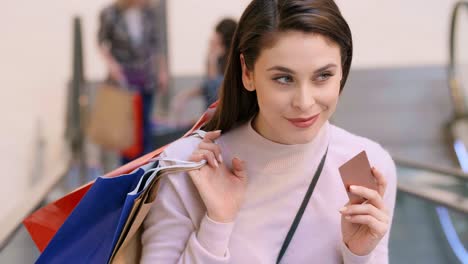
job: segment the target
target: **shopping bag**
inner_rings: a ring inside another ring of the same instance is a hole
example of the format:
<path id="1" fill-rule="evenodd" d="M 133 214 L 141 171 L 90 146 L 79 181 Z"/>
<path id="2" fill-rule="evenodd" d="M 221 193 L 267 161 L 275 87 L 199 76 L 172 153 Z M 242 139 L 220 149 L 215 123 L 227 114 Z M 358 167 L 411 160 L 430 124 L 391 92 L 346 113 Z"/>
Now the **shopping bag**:
<path id="1" fill-rule="evenodd" d="M 109 238 L 111 230 L 117 228 L 117 223 L 115 223 L 115 219 L 121 212 L 120 204 L 123 204 L 126 194 L 130 192 L 136 179 L 137 181 L 143 174 L 143 170 L 138 168 L 135 172 L 113 178 L 104 179 L 99 177 L 54 236 L 46 248 L 42 253 L 36 263 L 76 263 L 79 261 L 82 263 L 106 263 L 105 252 L 109 252 L 113 238 Z M 97 247 L 94 254 L 87 252 L 86 243 L 92 244 L 100 244 L 102 247 Z M 73 243 L 76 247 L 70 247 Z"/>
<path id="2" fill-rule="evenodd" d="M 121 155 L 129 159 L 134 159 L 141 155 L 143 151 L 143 115 L 142 98 L 139 94 L 135 94 L 133 98 L 133 117 L 131 127 L 133 130 L 133 143 L 126 148 L 122 150 Z"/>
<path id="3" fill-rule="evenodd" d="M 117 240 L 114 240 L 112 253 L 108 263 L 114 264 L 126 264 L 139 263 L 140 261 L 142 249 L 141 240 L 141 235 L 143 231 L 142 225 L 143 221 L 148 213 L 152 204 L 156 198 L 159 187 L 159 181 L 161 177 L 170 173 L 182 172 L 200 168 L 206 164 L 206 161 L 196 162 L 174 161 L 163 159 L 167 162 L 172 162 L 172 165 L 160 168 L 147 180 L 143 178 L 142 182 L 146 182 L 145 186 L 141 192 L 134 192 L 137 198 L 133 200 L 133 204 L 132 208 L 128 210 L 129 214 L 120 223 L 118 236 L 116 236 Z"/>
<path id="4" fill-rule="evenodd" d="M 23 224 L 27 230 L 38 249 L 42 252 L 46 247 L 52 238 L 83 197 L 90 189 L 94 182 L 90 182 L 73 191 L 61 198 L 37 210 L 23 220 Z M 137 159 L 107 174 L 106 177 L 114 177 L 128 173 L 140 167 L 145 164 L 150 160 L 158 156 L 166 147 L 162 147 Z M 196 130 L 203 126 L 211 118 L 218 103 L 214 103 L 202 116 L 191 129 L 184 136 L 190 135 Z"/>
<path id="5" fill-rule="evenodd" d="M 135 133 L 135 104 L 138 99 L 139 95 L 135 92 L 107 83 L 101 86 L 97 89 L 96 96 L 89 118 L 89 123 L 86 133 L 92 142 L 110 150 L 114 150 L 121 151 L 135 145 L 137 133 Z"/>
<path id="6" fill-rule="evenodd" d="M 174 161 L 165 159 L 167 165 L 161 166 L 158 159 L 149 163 L 129 173 L 115 177 L 99 177 L 54 236 L 46 248 L 42 253 L 36 263 L 123 263 L 139 263 L 141 248 L 140 237 L 134 235 L 139 231 L 144 218 L 148 212 L 151 204 L 156 196 L 159 181 L 161 177 L 170 173 L 187 171 L 201 168 L 206 162 L 196 162 Z M 130 250 L 126 250 L 130 242 L 132 246 Z M 117 260 L 113 261 L 117 255 Z"/>

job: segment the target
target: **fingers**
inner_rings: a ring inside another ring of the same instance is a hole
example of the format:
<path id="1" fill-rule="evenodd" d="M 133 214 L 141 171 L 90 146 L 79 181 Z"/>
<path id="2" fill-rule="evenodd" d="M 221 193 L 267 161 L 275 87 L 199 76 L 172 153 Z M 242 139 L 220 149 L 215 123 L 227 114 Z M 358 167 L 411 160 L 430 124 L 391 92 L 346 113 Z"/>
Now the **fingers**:
<path id="1" fill-rule="evenodd" d="M 209 143 L 213 143 L 213 141 L 221 136 L 221 130 L 216 130 L 218 131 L 211 131 L 206 133 L 204 138 L 203 141 L 204 142 Z"/>
<path id="2" fill-rule="evenodd" d="M 384 205 L 382 197 L 379 193 L 379 192 L 365 187 L 353 185 L 351 186 L 350 187 L 350 192 L 366 199 L 369 203 L 373 205 L 377 208 L 379 209 L 383 209 Z"/>
<path id="3" fill-rule="evenodd" d="M 373 233 L 378 238 L 382 238 L 386 233 L 388 229 L 388 223 L 383 222 L 370 215 L 349 215 L 345 216 L 345 218 L 347 222 L 348 221 L 354 224 L 359 224 L 368 226 L 372 231 L 372 235 Z"/>
<path id="4" fill-rule="evenodd" d="M 381 196 L 383 196 L 385 192 L 387 185 L 387 181 L 385 177 L 374 167 L 372 167 L 372 174 L 373 174 L 378 186 L 378 191 Z"/>
<path id="5" fill-rule="evenodd" d="M 384 210 L 380 210 L 371 204 L 367 203 L 363 203 L 365 204 L 349 205 L 344 207 L 340 209 L 340 213 L 344 216 L 367 215 L 369 215 L 375 218 L 379 221 L 385 223 L 389 224 L 389 217 L 385 211 Z"/>
<path id="6" fill-rule="evenodd" d="M 212 152 L 216 158 L 219 163 L 222 163 L 223 161 L 221 153 L 221 149 L 220 146 L 214 143 L 208 143 L 203 141 L 198 145 L 199 149 L 207 150 Z"/>
<path id="7" fill-rule="evenodd" d="M 206 133 L 204 138 L 202 142 L 198 145 L 198 149 L 195 150 L 189 158 L 190 161 L 198 162 L 202 160 L 206 160 L 211 167 L 215 168 L 219 168 L 219 163 L 223 163 L 223 159 L 221 153 L 221 149 L 218 145 L 213 142 L 216 139 L 221 135 L 221 131 L 220 130 L 216 131 L 211 131 Z"/>
<path id="8" fill-rule="evenodd" d="M 346 206 L 340 209 L 340 212 L 343 216 L 345 220 L 351 223 L 356 224 L 366 225 L 372 230 L 372 234 L 379 238 L 383 237 L 386 233 L 390 224 L 390 218 L 381 195 L 378 191 L 360 186 L 350 186 L 350 191 L 354 194 L 356 194 L 368 200 L 361 204 L 346 204 Z"/>
<path id="9" fill-rule="evenodd" d="M 197 162 L 202 160 L 206 160 L 210 166 L 214 168 L 218 168 L 219 166 L 219 164 L 216 158 L 215 157 L 214 153 L 209 150 L 199 149 L 198 149 L 193 152 L 193 153 L 188 160 Z"/>
<path id="10" fill-rule="evenodd" d="M 239 178 L 243 179 L 247 178 L 246 168 L 245 166 L 245 162 L 236 157 L 232 159 L 232 168 L 233 174 L 237 176 Z"/>

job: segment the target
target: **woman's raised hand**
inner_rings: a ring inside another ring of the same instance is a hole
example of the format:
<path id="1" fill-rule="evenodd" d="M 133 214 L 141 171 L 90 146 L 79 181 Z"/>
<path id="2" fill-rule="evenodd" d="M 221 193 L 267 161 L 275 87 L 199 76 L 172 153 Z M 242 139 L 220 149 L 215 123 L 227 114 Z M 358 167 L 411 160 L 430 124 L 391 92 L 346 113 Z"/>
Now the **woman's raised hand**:
<path id="1" fill-rule="evenodd" d="M 221 135 L 221 131 L 207 132 L 203 140 L 190 157 L 190 160 L 197 162 L 203 160 L 207 161 L 208 164 L 197 170 L 190 171 L 189 174 L 203 201 L 206 207 L 208 216 L 213 220 L 219 222 L 230 222 L 234 220 L 243 202 L 247 185 L 247 175 L 245 169 L 245 162 L 237 158 L 233 158 L 231 168 L 228 167 L 223 160 L 220 147 L 213 142 Z"/>

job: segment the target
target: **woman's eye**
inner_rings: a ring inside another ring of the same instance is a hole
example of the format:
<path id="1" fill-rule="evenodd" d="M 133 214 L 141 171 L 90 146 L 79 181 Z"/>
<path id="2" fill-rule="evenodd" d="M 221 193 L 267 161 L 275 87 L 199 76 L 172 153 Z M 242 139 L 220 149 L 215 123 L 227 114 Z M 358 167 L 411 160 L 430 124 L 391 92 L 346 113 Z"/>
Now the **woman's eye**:
<path id="1" fill-rule="evenodd" d="M 329 78 L 333 76 L 333 74 L 326 72 L 325 73 L 321 73 L 317 78 L 318 81 L 325 81 L 329 79 Z"/>
<path id="2" fill-rule="evenodd" d="M 292 82 L 294 80 L 289 76 L 282 76 L 274 78 L 274 80 L 281 84 L 288 84 Z"/>

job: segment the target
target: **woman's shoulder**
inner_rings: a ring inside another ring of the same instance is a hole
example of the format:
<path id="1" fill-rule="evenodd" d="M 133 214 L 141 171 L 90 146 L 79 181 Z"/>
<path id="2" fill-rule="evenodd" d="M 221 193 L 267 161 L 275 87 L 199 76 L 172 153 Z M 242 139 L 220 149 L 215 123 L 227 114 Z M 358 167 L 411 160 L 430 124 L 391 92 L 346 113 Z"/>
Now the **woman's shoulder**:
<path id="1" fill-rule="evenodd" d="M 370 139 L 356 135 L 342 128 L 332 125 L 331 126 L 331 136 L 330 149 L 339 164 L 342 164 L 361 152 L 365 150 L 372 167 L 373 165 L 378 169 L 388 171 L 388 173 L 393 173 L 395 166 L 394 162 L 389 152 L 382 146 L 378 143 Z"/>

